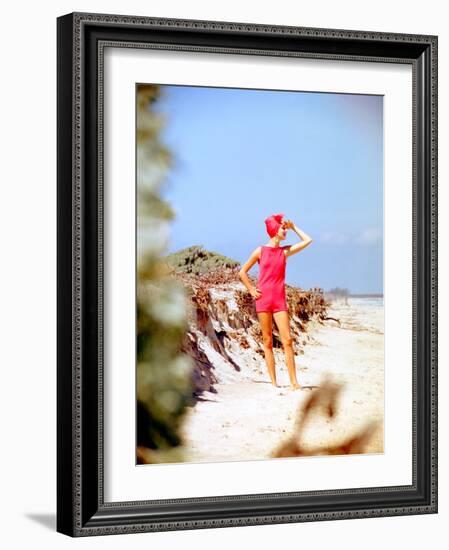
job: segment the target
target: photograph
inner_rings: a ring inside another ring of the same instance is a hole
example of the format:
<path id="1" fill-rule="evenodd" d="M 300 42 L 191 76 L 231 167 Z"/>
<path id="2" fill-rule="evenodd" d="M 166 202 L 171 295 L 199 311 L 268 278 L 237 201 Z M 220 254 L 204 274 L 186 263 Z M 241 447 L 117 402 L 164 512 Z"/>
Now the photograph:
<path id="1" fill-rule="evenodd" d="M 383 95 L 163 84 L 158 82 L 138 82 L 135 86 L 136 167 L 136 465 L 266 460 L 334 455 L 371 455 L 384 453 L 384 100 Z"/>

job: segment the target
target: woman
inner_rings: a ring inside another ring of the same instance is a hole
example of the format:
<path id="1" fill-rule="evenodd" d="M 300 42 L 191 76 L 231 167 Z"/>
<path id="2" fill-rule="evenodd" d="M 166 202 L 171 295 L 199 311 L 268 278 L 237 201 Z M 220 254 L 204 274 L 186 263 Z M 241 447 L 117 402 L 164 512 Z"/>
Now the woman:
<path id="1" fill-rule="evenodd" d="M 308 235 L 295 226 L 291 220 L 283 220 L 284 214 L 277 214 L 269 217 L 265 220 L 266 229 L 270 239 L 267 244 L 256 248 L 239 272 L 239 277 L 255 300 L 256 309 L 262 330 L 265 359 L 272 385 L 278 387 L 276 379 L 275 363 L 273 351 L 272 330 L 273 316 L 277 325 L 284 350 L 291 388 L 297 390 L 301 387 L 297 381 L 293 347 L 293 342 L 290 331 L 288 309 L 285 294 L 285 277 L 286 259 L 309 245 L 313 241 Z M 303 240 L 297 244 L 280 246 L 281 241 L 285 239 L 288 228 L 293 230 Z M 259 262 L 259 275 L 257 286 L 253 287 L 247 273 L 256 262 Z"/>

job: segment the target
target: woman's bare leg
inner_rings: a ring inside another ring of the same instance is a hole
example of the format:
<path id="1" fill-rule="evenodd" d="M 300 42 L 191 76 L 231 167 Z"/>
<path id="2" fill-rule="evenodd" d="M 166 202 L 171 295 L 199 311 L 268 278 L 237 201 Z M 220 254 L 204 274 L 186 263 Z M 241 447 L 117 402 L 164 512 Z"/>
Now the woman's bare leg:
<path id="1" fill-rule="evenodd" d="M 300 387 L 296 375 L 296 370 L 293 346 L 293 341 L 290 330 L 289 321 L 289 315 L 287 311 L 281 311 L 273 313 L 273 316 L 277 325 L 284 350 L 288 372 L 290 380 L 290 384 L 293 389 L 299 389 Z"/>
<path id="2" fill-rule="evenodd" d="M 268 312 L 259 312 L 258 315 L 262 332 L 263 343 L 264 349 L 265 359 L 268 371 L 271 381 L 272 385 L 277 386 L 275 366 L 275 361 L 273 351 L 272 324 L 272 313 Z"/>

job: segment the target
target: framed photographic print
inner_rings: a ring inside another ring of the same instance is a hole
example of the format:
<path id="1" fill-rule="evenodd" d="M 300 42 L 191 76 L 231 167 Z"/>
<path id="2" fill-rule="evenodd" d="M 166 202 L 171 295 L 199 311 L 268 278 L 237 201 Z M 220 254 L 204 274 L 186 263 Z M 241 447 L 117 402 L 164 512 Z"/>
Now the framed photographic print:
<path id="1" fill-rule="evenodd" d="M 57 531 L 72 536 L 81 536 L 431 513 L 437 513 L 437 36 L 85 13 L 73 13 L 57 18 L 58 142 L 58 412 Z"/>

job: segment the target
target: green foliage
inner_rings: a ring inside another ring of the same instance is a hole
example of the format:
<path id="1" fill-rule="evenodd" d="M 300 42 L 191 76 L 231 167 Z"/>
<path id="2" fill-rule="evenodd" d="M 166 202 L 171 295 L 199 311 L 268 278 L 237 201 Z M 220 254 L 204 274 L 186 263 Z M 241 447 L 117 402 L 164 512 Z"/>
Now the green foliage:
<path id="1" fill-rule="evenodd" d="M 206 273 L 215 269 L 236 267 L 240 265 L 237 261 L 215 252 L 206 250 L 201 245 L 194 245 L 168 255 L 164 259 L 169 266 L 177 272 L 193 273 L 198 275 Z"/>
<path id="2" fill-rule="evenodd" d="M 173 209 L 160 197 L 160 189 L 173 161 L 171 154 L 160 141 L 160 132 L 163 127 L 164 119 L 151 108 L 160 96 L 162 88 L 152 85 L 139 85 L 137 91 L 137 188 L 138 198 L 137 221 L 138 226 L 137 269 L 137 458 L 140 463 L 183 461 L 181 429 L 186 406 L 192 402 L 192 373 L 193 365 L 190 357 L 179 351 L 187 328 L 185 292 L 181 285 L 174 280 L 166 277 L 160 257 L 165 248 L 164 233 L 160 229 L 168 224 L 174 217 Z"/>
<path id="3" fill-rule="evenodd" d="M 350 295 L 349 289 L 345 288 L 335 287 L 326 292 L 329 294 L 340 297 L 346 297 Z"/>

